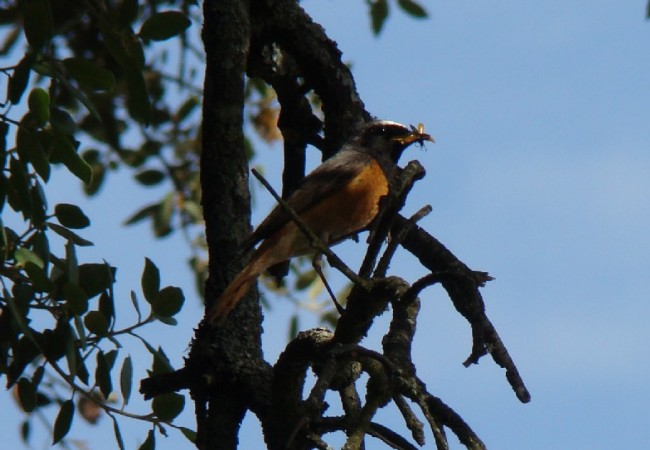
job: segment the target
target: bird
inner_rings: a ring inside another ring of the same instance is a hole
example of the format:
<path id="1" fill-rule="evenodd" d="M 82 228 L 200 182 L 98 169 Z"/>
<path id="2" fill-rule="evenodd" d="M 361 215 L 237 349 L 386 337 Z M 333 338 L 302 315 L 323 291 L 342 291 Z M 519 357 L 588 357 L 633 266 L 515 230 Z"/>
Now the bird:
<path id="1" fill-rule="evenodd" d="M 372 120 L 361 125 L 356 133 L 331 157 L 323 162 L 304 178 L 297 188 L 286 200 L 287 205 L 297 214 L 308 228 L 324 243 L 331 246 L 367 228 L 379 212 L 380 200 L 389 193 L 393 179 L 398 169 L 397 163 L 403 151 L 413 143 L 435 142 L 433 138 L 425 132 L 422 124 L 408 127 L 396 122 L 385 120 Z M 292 219 L 285 209 L 277 205 L 241 246 L 243 254 L 260 243 L 248 262 L 216 300 L 206 314 L 206 320 L 213 326 L 223 326 L 229 314 L 256 281 L 258 277 L 270 267 L 294 257 L 314 253 L 311 241 Z"/>

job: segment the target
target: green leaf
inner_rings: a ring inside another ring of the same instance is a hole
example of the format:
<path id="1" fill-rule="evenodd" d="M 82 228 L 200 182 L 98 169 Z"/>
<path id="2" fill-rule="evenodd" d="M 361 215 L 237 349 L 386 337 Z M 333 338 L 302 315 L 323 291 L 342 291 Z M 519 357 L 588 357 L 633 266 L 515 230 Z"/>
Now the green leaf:
<path id="1" fill-rule="evenodd" d="M 144 55 L 139 41 L 129 28 L 123 28 L 118 31 L 112 27 L 109 21 L 100 21 L 99 24 L 105 46 L 111 55 L 115 58 L 122 68 L 126 69 L 133 66 L 137 70 L 142 70 L 144 66 Z"/>
<path id="2" fill-rule="evenodd" d="M 34 88 L 30 93 L 28 99 L 28 106 L 30 111 L 40 127 L 44 125 L 50 120 L 50 97 L 48 92 L 41 88 Z"/>
<path id="3" fill-rule="evenodd" d="M 141 312 L 139 306 L 136 293 L 132 290 L 130 294 L 131 301 L 134 308 L 138 317 L 138 321 L 142 320 L 141 316 Z"/>
<path id="4" fill-rule="evenodd" d="M 74 145 L 69 140 L 66 136 L 56 136 L 54 143 L 53 155 L 67 167 L 69 171 L 86 184 L 91 183 L 93 174 L 92 168 L 77 152 Z"/>
<path id="5" fill-rule="evenodd" d="M 34 226 L 40 229 L 42 226 L 46 218 L 47 201 L 44 190 L 39 182 L 35 179 L 32 187 L 30 190 L 30 194 L 32 201 L 32 214 L 31 219 Z"/>
<path id="6" fill-rule="evenodd" d="M 68 58 L 62 61 L 68 73 L 68 74 L 82 85 L 97 91 L 109 91 L 113 89 L 115 82 L 115 78 L 112 72 L 98 65 L 92 61 L 81 58 Z"/>
<path id="7" fill-rule="evenodd" d="M 167 422 L 171 421 L 183 411 L 185 403 L 185 397 L 182 395 L 174 393 L 167 393 L 155 397 L 152 402 L 152 409 L 155 415 L 162 421 Z"/>
<path id="8" fill-rule="evenodd" d="M 137 18 L 138 14 L 138 0 L 123 0 L 119 8 L 119 22 L 123 27 L 127 27 L 131 25 Z"/>
<path id="9" fill-rule="evenodd" d="M 135 176 L 136 180 L 141 184 L 146 186 L 150 186 L 157 185 L 165 179 L 165 175 L 162 171 L 155 169 L 148 169 L 137 173 Z"/>
<path id="10" fill-rule="evenodd" d="M 73 380 L 76 375 L 77 368 L 79 364 L 77 360 L 76 343 L 76 336 L 70 327 L 71 336 L 72 338 L 68 340 L 66 347 L 65 355 L 67 364 L 69 369 L 69 373 Z"/>
<path id="11" fill-rule="evenodd" d="M 151 119 L 152 111 L 151 102 L 149 97 L 148 90 L 142 71 L 134 67 L 124 67 L 124 73 L 128 89 L 127 104 L 127 108 L 132 117 L 143 125 L 149 125 Z"/>
<path id="12" fill-rule="evenodd" d="M 183 433 L 183 434 L 190 442 L 195 443 L 197 435 L 196 431 L 190 429 L 185 427 L 179 427 L 181 432 Z"/>
<path id="13" fill-rule="evenodd" d="M 8 199 L 11 206 L 15 211 L 22 211 L 24 220 L 30 220 L 33 206 L 30 191 L 31 183 L 26 172 L 24 163 L 12 157 L 10 159 L 10 171 L 9 184 L 12 188 L 9 192 L 9 197 Z"/>
<path id="14" fill-rule="evenodd" d="M 43 268 L 38 266 L 34 263 L 30 261 L 25 263 L 25 270 L 34 288 L 38 292 L 48 292 L 52 289 L 52 284 L 48 277 Z"/>
<path id="15" fill-rule="evenodd" d="M 65 246 L 65 251 L 66 255 L 65 260 L 65 268 L 67 279 L 71 282 L 75 284 L 79 284 L 79 270 L 78 259 L 76 255 L 76 249 L 74 245 L 69 242 L 67 242 Z"/>
<path id="16" fill-rule="evenodd" d="M 110 290 L 110 293 L 107 291 L 102 292 L 99 299 L 99 310 L 110 322 L 114 320 L 115 316 L 114 299 L 112 294 L 112 290 Z"/>
<path id="17" fill-rule="evenodd" d="M 119 428 L 119 425 L 117 420 L 115 416 L 111 415 L 112 421 L 113 421 L 113 425 L 114 433 L 118 447 L 121 450 L 125 450 L 125 448 L 121 432 Z"/>
<path id="18" fill-rule="evenodd" d="M 34 386 L 31 381 L 25 378 L 20 378 L 17 384 L 17 388 L 18 396 L 20 403 L 24 411 L 28 413 L 32 412 L 36 406 L 36 390 Z"/>
<path id="19" fill-rule="evenodd" d="M 40 365 L 34 372 L 32 378 L 32 383 L 35 389 L 37 389 L 41 382 L 43 378 L 45 369 L 44 365 Z"/>
<path id="20" fill-rule="evenodd" d="M 180 311 L 185 301 L 184 294 L 180 288 L 171 286 L 168 286 L 159 291 L 155 301 L 152 304 L 152 309 L 157 316 L 168 317 L 172 317 Z"/>
<path id="21" fill-rule="evenodd" d="M 155 448 L 155 434 L 154 430 L 149 430 L 147 437 L 140 447 L 139 446 L 138 450 L 154 450 Z"/>
<path id="22" fill-rule="evenodd" d="M 72 135 L 77 131 L 77 127 L 76 123 L 70 114 L 67 112 L 58 108 L 51 108 L 50 115 L 50 123 L 56 130 L 65 135 Z"/>
<path id="23" fill-rule="evenodd" d="M 170 326 L 174 326 L 178 325 L 178 321 L 175 318 L 171 317 L 160 316 L 156 316 L 156 319 L 161 322 L 165 324 Z"/>
<path id="24" fill-rule="evenodd" d="M 44 268 L 47 269 L 48 267 L 48 262 L 50 255 L 49 240 L 47 236 L 47 233 L 39 231 L 40 232 L 35 233 L 28 239 L 27 243 L 31 248 L 33 252 L 37 254 L 44 263 L 45 264 Z"/>
<path id="25" fill-rule="evenodd" d="M 152 373 L 155 374 L 168 373 L 174 370 L 168 358 L 161 347 L 154 349 L 149 343 L 144 343 L 147 349 L 153 356 Z"/>
<path id="26" fill-rule="evenodd" d="M 167 11 L 154 14 L 144 22 L 138 34 L 141 38 L 157 41 L 162 41 L 173 37 L 183 32 L 191 25 L 191 21 L 183 13 L 175 11 Z"/>
<path id="27" fill-rule="evenodd" d="M 34 253 L 30 250 L 24 247 L 21 247 L 15 250 L 14 255 L 16 262 L 15 266 L 19 268 L 24 267 L 26 263 L 30 262 L 34 264 L 40 268 L 44 268 L 44 262 Z"/>
<path id="28" fill-rule="evenodd" d="M 7 137 L 9 130 L 9 125 L 5 122 L 0 122 L 0 167 L 4 168 L 6 167 L 7 151 Z"/>
<path id="29" fill-rule="evenodd" d="M 127 219 L 124 223 L 126 225 L 132 225 L 142 221 L 147 218 L 152 217 L 159 208 L 159 203 L 148 205 L 141 209 L 136 212 Z"/>
<path id="30" fill-rule="evenodd" d="M 69 228 L 78 229 L 86 228 L 90 225 L 90 221 L 88 218 L 78 206 L 64 203 L 60 203 L 55 206 L 54 211 L 56 217 L 61 224 L 62 225 Z"/>
<path id="31" fill-rule="evenodd" d="M 203 221 L 203 210 L 201 206 L 198 202 L 191 200 L 185 200 L 182 204 L 183 211 L 191 218 L 194 223 L 199 223 Z"/>
<path id="32" fill-rule="evenodd" d="M 149 258 L 145 258 L 145 265 L 141 279 L 142 290 L 145 298 L 149 303 L 153 305 L 157 298 L 160 287 L 160 275 L 159 270 L 153 262 Z"/>
<path id="33" fill-rule="evenodd" d="M 81 237 L 72 231 L 62 226 L 52 222 L 46 222 L 46 225 L 53 231 L 62 237 L 66 239 L 76 245 L 82 247 L 95 245 L 91 242 Z"/>
<path id="34" fill-rule="evenodd" d="M 195 96 L 191 96 L 181 105 L 176 113 L 176 121 L 179 123 L 188 117 L 200 104 L 199 99 Z"/>
<path id="35" fill-rule="evenodd" d="M 174 209 L 175 201 L 175 196 L 173 192 L 169 192 L 159 204 L 155 214 L 153 217 L 153 226 L 156 237 L 164 237 L 172 232 L 171 220 Z"/>
<path id="36" fill-rule="evenodd" d="M 106 263 L 87 263 L 79 266 L 79 283 L 82 289 L 85 291 L 89 298 L 93 298 L 101 293 L 106 289 L 110 288 L 115 280 L 116 268 L 111 266 Z"/>
<path id="37" fill-rule="evenodd" d="M 86 385 L 89 383 L 90 375 L 86 366 L 84 359 L 81 354 L 79 348 L 74 350 L 75 353 L 76 367 L 74 372 L 77 378 Z M 79 317 L 75 317 L 75 321 L 80 323 L 81 319 Z M 83 336 L 85 340 L 85 332 Z M 75 327 L 78 329 L 81 327 Z"/>
<path id="38" fill-rule="evenodd" d="M 23 25 L 25 34 L 28 42 L 32 48 L 39 49 L 45 45 L 52 35 L 52 18 L 48 3 L 44 0 L 26 0 L 23 5 L 24 10 Z"/>
<path id="39" fill-rule="evenodd" d="M 29 421 L 28 419 L 24 421 L 23 421 L 21 425 L 21 432 L 20 430 L 21 435 L 21 439 L 22 439 L 24 443 L 28 443 L 30 435 L 31 435 L 31 426 Z"/>
<path id="40" fill-rule="evenodd" d="M 46 183 L 49 179 L 50 173 L 50 164 L 47 158 L 44 150 L 38 138 L 37 132 L 28 129 L 24 127 L 20 127 L 17 132 L 16 137 L 17 150 L 21 158 L 23 158 L 31 163 L 38 174 Z"/>
<path id="41" fill-rule="evenodd" d="M 66 303 L 68 307 L 73 314 L 81 316 L 88 310 L 88 296 L 79 285 L 68 282 L 64 284 L 64 298 L 66 299 Z"/>
<path id="42" fill-rule="evenodd" d="M 97 311 L 90 311 L 84 318 L 84 324 L 87 329 L 92 333 L 98 336 L 102 337 L 107 335 L 109 324 L 108 320 L 104 316 L 101 312 Z"/>
<path id="43" fill-rule="evenodd" d="M 27 53 L 14 69 L 14 71 L 8 83 L 8 98 L 11 103 L 15 104 L 19 103 L 22 96 L 27 86 L 31 72 L 31 68 L 35 58 L 33 54 Z"/>
<path id="44" fill-rule="evenodd" d="M 64 73 L 63 68 L 59 65 L 53 65 L 54 70 L 52 74 L 60 83 L 71 94 L 82 104 L 83 104 L 90 114 L 96 119 L 101 122 L 102 119 L 97 109 L 94 104 L 89 98 L 86 93 L 72 84 L 66 73 Z"/>
<path id="45" fill-rule="evenodd" d="M 120 386 L 123 399 L 123 405 L 127 405 L 129 401 L 132 389 L 133 369 L 132 361 L 130 356 L 127 356 L 124 360 L 122 366 L 120 374 Z"/>
<path id="46" fill-rule="evenodd" d="M 425 9 L 419 4 L 412 0 L 398 0 L 398 4 L 405 12 L 414 17 L 421 18 L 426 18 L 428 15 Z"/>
<path id="47" fill-rule="evenodd" d="M 288 335 L 289 340 L 292 340 L 297 336 L 299 328 L 299 318 L 297 314 L 294 314 L 291 318 L 290 322 L 289 331 L 289 337 Z"/>
<path id="48" fill-rule="evenodd" d="M 381 31 L 389 12 L 387 0 L 369 0 L 370 6 L 370 12 L 372 29 L 374 34 L 378 35 Z"/>
<path id="49" fill-rule="evenodd" d="M 69 323 L 61 319 L 57 324 L 54 330 L 46 329 L 41 336 L 37 338 L 46 358 L 51 361 L 57 361 L 65 356 L 69 346 L 75 338 L 74 333 Z"/>
<path id="50" fill-rule="evenodd" d="M 304 290 L 308 288 L 319 278 L 318 273 L 314 270 L 308 270 L 308 271 L 301 273 L 295 283 L 295 289 L 299 291 Z"/>
<path id="51" fill-rule="evenodd" d="M 62 404 L 54 424 L 53 435 L 53 440 L 52 445 L 57 443 L 66 436 L 70 429 L 72 423 L 74 412 L 74 405 L 72 400 L 67 400 Z"/>
<path id="52" fill-rule="evenodd" d="M 105 355 L 103 351 L 99 351 L 96 358 L 97 362 L 95 374 L 95 381 L 105 399 L 109 398 L 112 391 L 112 382 L 110 374 L 110 368 Z"/>

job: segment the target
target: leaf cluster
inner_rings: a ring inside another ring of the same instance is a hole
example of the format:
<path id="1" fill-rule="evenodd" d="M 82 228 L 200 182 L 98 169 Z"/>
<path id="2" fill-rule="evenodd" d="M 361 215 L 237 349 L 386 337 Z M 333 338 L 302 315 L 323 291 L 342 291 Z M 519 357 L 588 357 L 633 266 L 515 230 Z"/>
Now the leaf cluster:
<path id="1" fill-rule="evenodd" d="M 4 1 L 1 28 L 5 37 L 1 52 L 14 62 L 0 69 L 8 87 L 0 109 L 0 306 L 0 374 L 14 391 L 19 405 L 27 414 L 20 433 L 25 442 L 31 438 L 33 417 L 51 419 L 53 444 L 66 438 L 76 414 L 93 425 L 102 414 L 111 417 L 118 446 L 124 448 L 117 418 L 128 417 L 152 423 L 152 430 L 144 445 L 153 448 L 155 430 L 165 434 L 164 423 L 170 423 L 183 409 L 184 397 L 175 395 L 154 404 L 150 414 L 139 415 L 127 412 L 134 376 L 132 359 L 122 347 L 127 336 L 144 346 L 152 356 L 151 374 L 173 370 L 163 350 L 150 344 L 138 334 L 139 329 L 153 322 L 176 325 L 174 317 L 184 305 L 184 293 L 175 286 L 160 286 L 160 276 L 154 263 L 146 259 L 142 283 L 147 312 L 135 292 L 130 293 L 136 320 L 127 326 L 118 326 L 121 301 L 114 292 L 117 269 L 106 262 L 79 262 L 82 249 L 94 244 L 82 235 L 93 222 L 78 205 L 62 202 L 51 206 L 47 199 L 53 171 L 65 171 L 80 181 L 87 196 L 97 195 L 111 172 L 127 167 L 139 185 L 166 187 L 170 191 L 138 220 L 150 218 L 159 237 L 201 222 L 197 174 L 198 148 L 199 52 L 192 47 L 189 33 L 197 31 L 196 2 L 189 0 L 91 0 L 75 2 L 60 0 Z M 167 70 L 173 57 L 181 60 L 176 73 Z M 168 93 L 174 89 L 184 93 L 181 103 Z"/>

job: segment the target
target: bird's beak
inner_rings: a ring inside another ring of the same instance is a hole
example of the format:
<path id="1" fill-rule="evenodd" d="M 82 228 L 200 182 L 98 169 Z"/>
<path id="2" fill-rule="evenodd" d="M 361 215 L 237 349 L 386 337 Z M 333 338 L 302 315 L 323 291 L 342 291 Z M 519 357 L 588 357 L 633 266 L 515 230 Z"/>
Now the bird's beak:
<path id="1" fill-rule="evenodd" d="M 421 147 L 424 143 L 424 141 L 429 141 L 435 143 L 434 138 L 430 135 L 424 132 L 424 126 L 421 122 L 417 127 L 411 125 L 411 133 L 404 137 L 399 138 L 399 142 L 405 147 L 417 141 Z"/>

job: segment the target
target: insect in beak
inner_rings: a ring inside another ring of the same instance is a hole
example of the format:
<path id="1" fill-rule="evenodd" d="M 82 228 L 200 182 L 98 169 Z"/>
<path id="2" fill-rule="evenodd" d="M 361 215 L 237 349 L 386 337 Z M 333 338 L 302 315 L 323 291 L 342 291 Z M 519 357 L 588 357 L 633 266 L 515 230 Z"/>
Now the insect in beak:
<path id="1" fill-rule="evenodd" d="M 429 141 L 435 144 L 435 141 L 432 136 L 424 132 L 424 127 L 423 123 L 418 123 L 417 127 L 410 125 L 410 128 L 412 132 L 412 142 L 417 142 L 420 146 L 424 146 L 424 141 Z"/>

